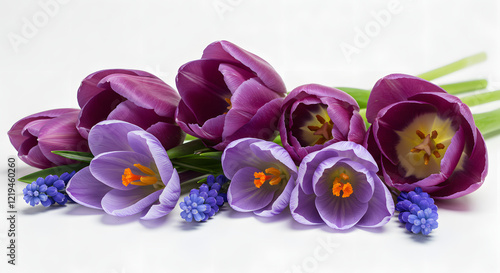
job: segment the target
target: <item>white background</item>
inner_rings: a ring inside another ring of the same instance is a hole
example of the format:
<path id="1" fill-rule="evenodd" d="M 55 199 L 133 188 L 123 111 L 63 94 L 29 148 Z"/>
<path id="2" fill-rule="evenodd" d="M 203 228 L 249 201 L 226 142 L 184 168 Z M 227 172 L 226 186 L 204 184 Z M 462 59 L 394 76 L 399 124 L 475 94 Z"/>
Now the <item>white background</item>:
<path id="1" fill-rule="evenodd" d="M 378 78 L 391 73 L 418 74 L 480 51 L 487 52 L 489 61 L 435 81 L 439 84 L 481 78 L 489 79 L 489 90 L 500 90 L 500 6 L 498 1 L 295 1 L 235 0 L 148 1 L 59 1 L 54 0 L 20 1 L 0 1 L 0 105 L 1 113 L 0 144 L 1 152 L 0 215 L 7 215 L 6 173 L 8 156 L 17 154 L 5 134 L 15 121 L 30 114 L 54 108 L 77 107 L 76 92 L 81 80 L 94 71 L 111 68 L 133 68 L 152 72 L 174 87 L 177 69 L 183 64 L 200 57 L 206 45 L 220 39 L 228 40 L 260 56 L 273 65 L 283 78 L 289 90 L 306 83 L 371 88 Z M 483 186 L 473 194 L 457 199 L 439 203 L 439 228 L 426 237 L 412 235 L 402 228 L 395 216 L 385 227 L 374 229 L 353 229 L 341 232 L 323 226 L 309 227 L 295 223 L 288 210 L 273 219 L 259 218 L 250 213 L 239 213 L 227 208 L 206 223 L 198 224 L 187 223 L 179 217 L 179 207 L 166 217 L 157 221 L 141 221 L 137 217 L 117 218 L 76 204 L 50 208 L 27 206 L 18 193 L 17 263 L 15 267 L 7 265 L 7 220 L 0 216 L 0 272 L 7 272 L 179 272 L 472 272 L 495 272 L 500 270 L 499 244 L 499 154 L 500 140 L 499 136 L 487 139 L 490 171 Z M 18 161 L 18 177 L 36 170 Z M 355 52 L 346 55 L 341 49 L 348 45 L 355 47 Z M 20 194 L 24 183 L 18 182 L 17 190 Z M 391 14 L 379 22 L 382 12 Z M 363 40 L 360 31 L 369 36 Z M 472 111 L 485 111 L 484 106 Z"/>

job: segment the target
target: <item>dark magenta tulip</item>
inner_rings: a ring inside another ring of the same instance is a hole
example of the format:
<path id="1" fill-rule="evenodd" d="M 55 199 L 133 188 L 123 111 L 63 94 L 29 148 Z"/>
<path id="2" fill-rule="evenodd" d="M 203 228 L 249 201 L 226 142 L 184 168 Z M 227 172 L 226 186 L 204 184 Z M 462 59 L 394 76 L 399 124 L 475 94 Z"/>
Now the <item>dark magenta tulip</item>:
<path id="1" fill-rule="evenodd" d="M 380 79 L 375 85 L 369 97 L 367 109 L 367 118 L 371 125 L 365 141 L 365 145 L 377 161 L 383 174 L 386 184 L 402 191 L 411 191 L 416 187 L 420 187 L 434 198 L 446 199 L 459 197 L 472 192 L 479 188 L 484 181 L 488 169 L 487 152 L 485 142 L 482 135 L 476 126 L 469 108 L 456 97 L 447 93 L 441 88 L 427 81 L 413 76 L 398 74 L 393 74 Z"/>
<path id="2" fill-rule="evenodd" d="M 283 101 L 281 117 L 279 121 L 279 130 L 283 145 L 297 164 L 308 154 L 340 141 L 351 141 L 360 144 L 362 143 L 366 132 L 366 128 L 359 111 L 359 107 L 356 101 L 349 95 L 341 90 L 316 84 L 308 84 L 295 88 Z"/>
<path id="3" fill-rule="evenodd" d="M 269 140 L 274 137 L 282 99 L 286 92 L 285 86 L 281 78 L 273 68 L 265 61 L 259 57 L 227 41 L 219 41 L 211 44 L 205 49 L 201 59 L 189 62 L 180 68 L 177 77 L 176 82 L 181 98 L 176 115 L 177 124 L 187 133 L 203 140 L 205 144 L 219 150 L 223 150 L 231 141 L 246 137 L 251 137 Z"/>
<path id="4" fill-rule="evenodd" d="M 182 143 L 185 135 L 175 121 L 174 114 L 180 98 L 176 91 L 157 77 L 147 72 L 135 70 L 112 69 L 95 72 L 84 79 L 78 91 L 78 102 L 82 110 L 77 123 L 77 127 L 80 133 L 84 138 L 88 138 L 88 134 L 92 126 L 103 120 L 122 120 L 136 125 L 157 137 L 165 148 L 169 149 Z"/>
<path id="5" fill-rule="evenodd" d="M 85 152 L 89 152 L 87 140 L 81 137 L 75 126 L 80 110 L 78 109 L 55 109 L 53 110 L 45 111 L 28 116 L 15 123 L 9 131 L 8 135 L 12 144 L 18 152 L 19 158 L 31 166 L 43 169 L 56 166 L 77 163 L 76 161 L 70 160 L 50 152 L 56 150 L 67 150 Z"/>

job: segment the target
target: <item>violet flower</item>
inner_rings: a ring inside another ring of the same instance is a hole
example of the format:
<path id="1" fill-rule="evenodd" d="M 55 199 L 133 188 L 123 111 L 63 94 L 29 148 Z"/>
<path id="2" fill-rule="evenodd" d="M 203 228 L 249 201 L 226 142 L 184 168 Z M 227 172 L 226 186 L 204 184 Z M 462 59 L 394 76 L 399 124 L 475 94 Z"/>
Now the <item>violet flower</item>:
<path id="1" fill-rule="evenodd" d="M 51 152 L 55 150 L 67 150 L 85 152 L 89 152 L 87 140 L 81 137 L 75 126 L 80 110 L 76 109 L 55 109 L 37 113 L 26 117 L 16 122 L 8 132 L 11 143 L 18 152 L 19 158 L 29 165 L 43 169 L 60 165 L 74 164 L 78 162 L 57 155 Z"/>
<path id="2" fill-rule="evenodd" d="M 288 206 L 291 192 L 294 186 L 297 175 L 296 171 L 297 169 L 289 155 L 282 147 L 272 142 L 251 138 L 245 138 L 230 143 L 225 150 L 222 156 L 222 166 L 226 177 L 231 180 L 228 190 L 227 197 L 229 205 L 235 210 L 245 212 L 254 212 L 256 215 L 269 217 L 278 214 Z"/>
<path id="3" fill-rule="evenodd" d="M 299 167 L 297 183 L 291 195 L 290 206 L 293 218 L 301 224 L 312 225 L 325 223 L 335 229 L 347 229 L 354 226 L 367 227 L 380 227 L 389 221 L 394 212 L 394 203 L 390 193 L 384 184 L 376 174 L 378 170 L 376 163 L 368 151 L 362 146 L 353 142 L 344 141 L 333 144 L 318 151 L 308 154 L 303 160 Z"/>
<path id="4" fill-rule="evenodd" d="M 331 144 L 341 141 L 351 141 L 361 144 L 366 133 L 366 128 L 363 120 L 359 112 L 359 107 L 357 103 L 351 96 L 340 90 L 333 88 L 315 84 L 308 84 L 296 88 L 287 96 L 283 102 L 281 117 L 279 121 L 279 129 L 283 145 L 297 164 L 309 153 L 319 150 Z"/>
<path id="5" fill-rule="evenodd" d="M 398 74 L 393 74 L 380 79 L 373 88 L 369 98 L 366 112 L 368 121 L 372 123 L 365 144 L 379 164 L 386 184 L 402 191 L 410 191 L 419 186 L 433 198 L 443 199 L 456 198 L 472 192 L 479 188 L 484 181 L 488 169 L 486 144 L 475 124 L 469 108 L 456 97 L 447 93 L 439 87 L 427 81 L 413 76 Z"/>
<path id="6" fill-rule="evenodd" d="M 176 91 L 157 77 L 147 72 L 135 70 L 112 69 L 99 71 L 89 75 L 83 80 L 78 92 L 78 102 L 82 110 L 77 123 L 77 127 L 82 137 L 87 138 L 90 130 L 97 123 L 104 120 L 123 120 L 138 126 L 157 137 L 167 150 L 183 143 L 185 135 L 175 123 L 175 111 L 180 98 Z"/>
<path id="7" fill-rule="evenodd" d="M 274 69 L 265 61 L 259 57 L 227 41 L 219 41 L 211 44 L 205 49 L 202 58 L 185 64 L 179 70 L 176 81 L 177 87 L 182 98 L 177 109 L 176 120 L 180 127 L 187 133 L 203 140 L 205 144 L 219 150 L 223 150 L 231 141 L 246 137 L 252 137 L 269 140 L 274 138 L 282 99 L 286 91 L 283 81 Z"/>
<path id="8" fill-rule="evenodd" d="M 95 155 L 89 166 L 79 171 L 69 182 L 66 193 L 76 202 L 87 207 L 98 209 L 103 209 L 106 213 L 117 216 L 128 216 L 142 212 L 142 219 L 155 219 L 166 215 L 175 207 L 180 195 L 180 185 L 178 173 L 173 167 L 165 150 L 157 138 L 135 125 L 121 121 L 103 121 L 94 126 L 89 134 L 89 143 L 91 151 Z"/>

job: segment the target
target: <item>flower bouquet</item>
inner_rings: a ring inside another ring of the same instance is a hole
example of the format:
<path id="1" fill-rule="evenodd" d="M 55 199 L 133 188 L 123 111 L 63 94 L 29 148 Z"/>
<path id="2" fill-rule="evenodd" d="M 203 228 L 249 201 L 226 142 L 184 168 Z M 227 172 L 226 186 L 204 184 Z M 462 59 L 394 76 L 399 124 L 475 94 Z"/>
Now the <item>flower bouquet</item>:
<path id="1" fill-rule="evenodd" d="M 21 160 L 42 170 L 19 179 L 28 183 L 23 192 L 25 201 L 32 206 L 40 204 L 46 207 L 72 202 L 119 217 L 139 214 L 144 220 L 162 218 L 179 205 L 182 218 L 189 222 L 208 221 L 226 203 L 236 211 L 253 213 L 262 217 L 272 217 L 288 209 L 295 220 L 304 225 L 324 224 L 333 229 L 348 229 L 354 226 L 370 228 L 382 226 L 390 221 L 395 212 L 409 232 L 427 235 L 438 226 L 438 213 L 434 199 L 458 198 L 477 190 L 485 180 L 488 168 L 487 150 L 483 136 L 492 136 L 500 131 L 499 110 L 473 115 L 468 107 L 499 99 L 500 92 L 496 91 L 458 98 L 457 94 L 486 88 L 485 79 L 439 86 L 429 81 L 487 59 L 483 52 L 418 76 L 391 74 L 377 81 L 371 90 L 310 84 L 302 85 L 288 92 L 282 79 L 270 64 L 258 56 L 227 41 L 218 41 L 207 46 L 201 58 L 180 66 L 176 79 L 177 91 L 152 74 L 143 71 L 123 69 L 102 70 L 91 74 L 83 80 L 77 94 L 80 109 L 54 109 L 30 115 L 15 123 L 7 133 Z M 190 192 L 181 199 L 181 189 Z"/>

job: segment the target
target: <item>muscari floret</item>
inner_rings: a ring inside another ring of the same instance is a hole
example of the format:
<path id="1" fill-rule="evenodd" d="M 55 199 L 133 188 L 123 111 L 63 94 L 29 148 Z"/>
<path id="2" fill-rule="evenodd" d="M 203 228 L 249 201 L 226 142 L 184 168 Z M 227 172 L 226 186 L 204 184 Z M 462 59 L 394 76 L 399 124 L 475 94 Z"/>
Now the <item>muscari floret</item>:
<path id="1" fill-rule="evenodd" d="M 40 202 L 43 206 L 48 207 L 56 203 L 60 205 L 64 205 L 68 200 L 69 198 L 65 191 L 67 183 L 75 173 L 74 171 L 70 173 L 66 172 L 59 176 L 55 175 L 49 175 L 44 178 L 40 177 L 35 181 L 28 185 L 23 189 L 24 199 L 26 203 L 32 206 L 38 205 Z"/>
<path id="2" fill-rule="evenodd" d="M 181 217 L 190 223 L 193 219 L 198 222 L 202 221 L 206 221 L 211 217 L 215 215 L 227 200 L 227 193 L 223 192 L 222 186 L 229 180 L 224 176 L 219 175 L 216 179 L 213 175 L 209 175 L 206 182 L 197 189 L 191 189 L 189 196 L 184 197 L 184 202 L 179 203 L 182 210 Z"/>
<path id="3" fill-rule="evenodd" d="M 427 236 L 434 228 L 435 230 L 438 226 L 437 218 L 438 219 L 437 207 L 434 203 L 434 200 L 427 193 L 422 191 L 421 187 L 416 187 L 413 191 L 407 192 L 401 192 L 397 199 L 396 210 L 399 211 L 399 222 L 404 223 L 407 230 L 416 234 L 421 233 Z"/>

